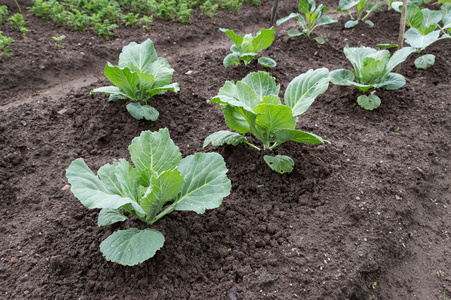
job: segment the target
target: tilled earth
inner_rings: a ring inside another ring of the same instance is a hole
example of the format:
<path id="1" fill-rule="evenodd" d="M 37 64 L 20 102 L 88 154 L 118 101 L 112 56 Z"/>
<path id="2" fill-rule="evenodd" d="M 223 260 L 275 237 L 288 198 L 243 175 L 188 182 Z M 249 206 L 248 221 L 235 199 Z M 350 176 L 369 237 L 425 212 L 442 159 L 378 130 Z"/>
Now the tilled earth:
<path id="1" fill-rule="evenodd" d="M 295 27 L 294 22 L 276 27 L 276 41 L 263 54 L 277 60 L 278 66 L 270 70 L 256 64 L 224 68 L 222 62 L 231 44 L 218 28 L 229 28 L 245 34 L 268 26 L 272 1 L 264 1 L 260 7 L 244 6 L 237 15 L 223 12 L 213 21 L 197 14 L 191 26 L 156 20 L 148 33 L 139 27 L 116 29 L 112 41 L 105 41 L 88 32 L 84 34 L 63 28 L 24 12 L 32 31 L 25 37 L 0 24 L 0 31 L 16 40 L 12 47 L 14 56 L 0 56 L 0 195 L 1 199 L 0 245 L 0 298 L 9 299 L 400 299 L 443 299 L 445 289 L 451 292 L 450 139 L 451 42 L 442 40 L 425 50 L 436 55 L 436 65 L 426 70 L 417 70 L 412 63 L 420 54 L 413 54 L 401 67 L 408 84 L 396 91 L 376 91 L 383 103 L 375 111 L 365 111 L 355 103 L 359 93 L 351 87 L 330 86 L 327 92 L 318 98 L 298 123 L 299 129 L 312 132 L 330 141 L 330 145 L 309 145 L 286 143 L 276 149 L 275 154 L 289 155 L 296 161 L 293 173 L 281 175 L 270 170 L 262 159 L 265 154 L 245 145 L 201 148 L 204 138 L 213 132 L 226 128 L 219 105 L 209 102 L 226 80 L 240 80 L 252 71 L 268 71 L 284 91 L 293 78 L 310 69 L 326 67 L 330 70 L 352 67 L 342 52 L 345 45 L 374 47 L 378 43 L 396 42 L 400 15 L 382 10 L 373 15 L 374 27 L 361 24 L 351 30 L 342 29 L 348 17 L 334 13 L 337 3 L 325 1 L 339 20 L 335 25 L 318 28 L 316 33 L 327 41 L 323 46 L 306 37 L 288 38 L 287 31 Z M 64 171 L 75 158 L 82 157 L 93 170 L 120 158 L 130 159 L 127 146 L 143 130 L 156 130 L 167 127 L 184 156 L 203 151 L 218 151 L 225 159 L 233 189 L 220 208 L 198 215 L 188 212 L 174 212 L 155 225 L 166 236 L 165 246 L 151 259 L 135 267 L 126 267 L 106 261 L 99 250 L 99 243 L 116 229 L 144 226 L 135 219 L 107 228 L 97 228 L 97 211 L 87 209 L 70 193 Z M 109 84 L 102 71 L 107 61 L 116 64 L 121 48 L 132 41 L 141 42 L 148 38 L 154 41 L 159 56 L 166 57 L 174 70 L 174 81 L 180 84 L 181 92 L 155 96 L 151 103 L 161 114 L 156 122 L 134 120 L 125 110 L 126 102 L 108 103 L 106 95 L 88 93 L 94 88 Z M 281 3 L 278 18 L 297 10 L 297 3 Z M 63 43 L 66 49 L 58 49 L 51 36 L 67 35 Z M 14 1 L 5 1 L 11 12 L 17 12 Z M 31 6 L 31 1 L 18 1 L 22 7 Z"/>

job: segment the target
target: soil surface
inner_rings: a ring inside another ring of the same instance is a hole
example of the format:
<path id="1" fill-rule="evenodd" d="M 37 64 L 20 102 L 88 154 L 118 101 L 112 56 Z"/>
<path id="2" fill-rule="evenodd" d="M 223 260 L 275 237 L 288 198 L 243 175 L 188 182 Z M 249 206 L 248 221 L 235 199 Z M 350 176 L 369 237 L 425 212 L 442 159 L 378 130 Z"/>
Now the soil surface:
<path id="1" fill-rule="evenodd" d="M 213 21 L 196 13 L 190 26 L 155 19 L 149 32 L 139 27 L 116 29 L 112 40 L 106 41 L 89 32 L 82 34 L 35 17 L 24 9 L 32 1 L 19 1 L 31 32 L 25 37 L 5 24 L 0 26 L 3 35 L 14 37 L 14 56 L 0 56 L 0 217 L 0 299 L 429 299 L 444 299 L 445 288 L 451 296 L 451 220 L 450 135 L 451 41 L 440 41 L 424 51 L 436 55 L 436 65 L 426 70 L 417 70 L 412 63 L 420 54 L 413 54 L 401 67 L 408 84 L 396 91 L 376 91 L 383 103 L 375 111 L 365 111 L 355 103 L 360 92 L 351 87 L 330 86 L 327 92 L 318 98 L 297 124 L 299 129 L 315 133 L 332 142 L 324 145 L 285 143 L 273 152 L 291 156 L 295 162 L 293 173 L 280 175 L 267 167 L 260 152 L 245 145 L 201 148 L 204 138 L 215 131 L 227 129 L 220 106 L 209 102 L 226 80 L 240 80 L 252 71 L 268 71 L 281 86 L 282 93 L 293 78 L 310 69 L 326 67 L 330 70 L 352 67 L 343 54 L 343 47 L 396 42 L 400 16 L 392 11 L 380 11 L 373 14 L 374 28 L 362 23 L 350 31 L 342 28 L 348 17 L 334 13 L 337 3 L 325 1 L 340 22 L 331 26 L 318 27 L 314 35 L 320 35 L 327 41 L 323 46 L 306 37 L 290 38 L 286 32 L 296 26 L 294 21 L 276 27 L 276 41 L 263 54 L 277 60 L 277 67 L 270 69 L 254 64 L 225 68 L 221 63 L 232 43 L 217 28 L 224 27 L 243 33 L 255 32 L 268 26 L 272 1 L 264 1 L 260 7 L 245 6 L 236 14 L 223 12 Z M 64 171 L 75 158 L 82 157 L 93 170 L 120 158 L 130 159 L 127 146 L 143 130 L 157 130 L 166 126 L 184 156 L 203 151 L 218 151 L 225 159 L 232 184 L 231 194 L 218 209 L 208 211 L 203 215 L 187 212 L 174 212 L 154 225 L 164 235 L 167 243 L 153 258 L 135 267 L 126 267 L 106 261 L 99 250 L 99 243 L 117 229 L 144 226 L 133 218 L 119 225 L 97 228 L 97 210 L 88 210 L 70 193 Z M 159 56 L 166 57 L 174 71 L 173 81 L 180 84 L 181 92 L 155 96 L 151 103 L 161 114 L 156 122 L 135 120 L 125 110 L 126 101 L 109 103 L 105 94 L 90 95 L 91 89 L 110 84 L 102 73 L 107 60 L 116 65 L 121 48 L 132 41 L 141 42 L 148 38 L 154 41 Z M 278 18 L 297 11 L 297 2 L 280 3 Z M 51 37 L 65 34 L 64 49 L 59 49 Z M 12 0 L 3 1 L 14 14 L 18 10 Z"/>

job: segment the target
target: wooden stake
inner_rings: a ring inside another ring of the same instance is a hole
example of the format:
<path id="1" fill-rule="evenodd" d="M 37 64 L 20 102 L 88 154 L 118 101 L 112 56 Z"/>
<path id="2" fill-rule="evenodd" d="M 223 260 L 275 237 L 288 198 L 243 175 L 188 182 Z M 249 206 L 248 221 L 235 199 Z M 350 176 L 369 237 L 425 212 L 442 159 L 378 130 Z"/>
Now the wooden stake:
<path id="1" fill-rule="evenodd" d="M 398 41 L 398 50 L 402 49 L 403 47 L 404 36 L 406 24 L 407 10 L 407 0 L 403 0 L 402 10 L 401 15 L 399 32 Z M 400 63 L 397 67 L 396 65 L 395 71 L 396 73 L 400 73 L 401 69 L 401 65 Z"/>
<path id="2" fill-rule="evenodd" d="M 271 28 L 274 24 L 274 19 L 277 11 L 278 5 L 279 0 L 274 0 L 274 2 L 271 15 L 270 23 L 269 28 Z"/>

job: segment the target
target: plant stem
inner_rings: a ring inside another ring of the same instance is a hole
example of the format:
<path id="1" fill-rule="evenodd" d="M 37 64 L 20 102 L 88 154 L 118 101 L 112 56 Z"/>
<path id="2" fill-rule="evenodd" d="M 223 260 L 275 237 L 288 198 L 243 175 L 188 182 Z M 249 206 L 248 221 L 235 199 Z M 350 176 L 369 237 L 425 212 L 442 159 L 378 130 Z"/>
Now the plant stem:
<path id="1" fill-rule="evenodd" d="M 254 148 L 260 151 L 261 149 L 258 147 L 247 141 L 245 143 Z"/>

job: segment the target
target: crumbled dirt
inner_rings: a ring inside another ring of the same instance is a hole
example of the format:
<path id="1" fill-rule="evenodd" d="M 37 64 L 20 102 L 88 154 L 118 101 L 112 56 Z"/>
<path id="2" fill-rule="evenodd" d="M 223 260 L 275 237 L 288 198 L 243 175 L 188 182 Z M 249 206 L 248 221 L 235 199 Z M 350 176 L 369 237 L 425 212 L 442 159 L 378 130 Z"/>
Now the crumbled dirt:
<path id="1" fill-rule="evenodd" d="M 351 87 L 330 86 L 327 92 L 319 97 L 299 122 L 299 129 L 312 132 L 332 142 L 324 145 L 284 144 L 274 150 L 276 154 L 290 155 L 296 161 L 293 173 L 280 175 L 267 167 L 260 152 L 245 145 L 201 148 L 204 138 L 217 130 L 226 129 L 220 107 L 209 102 L 226 80 L 239 80 L 252 71 L 268 71 L 281 85 L 282 93 L 293 78 L 312 68 L 352 68 L 343 53 L 343 47 L 396 42 L 399 22 L 397 13 L 384 11 L 373 14 L 374 28 L 361 24 L 349 31 L 342 28 L 348 17 L 340 15 L 338 24 L 317 29 L 316 35 L 323 36 L 327 44 L 321 45 L 306 37 L 290 38 L 285 33 L 296 25 L 290 22 L 276 28 L 276 41 L 264 54 L 277 60 L 278 66 L 270 70 L 255 64 L 224 68 L 222 62 L 231 44 L 217 28 L 222 27 L 254 33 L 268 24 L 272 1 L 265 1 L 260 7 L 245 6 L 238 14 L 221 13 L 214 22 L 196 14 L 192 26 L 156 20 L 148 33 L 139 27 L 116 29 L 112 41 L 105 41 L 89 32 L 84 34 L 63 28 L 24 12 L 31 31 L 26 38 L 2 24 L 0 30 L 15 39 L 13 57 L 0 56 L 0 194 L 2 206 L 0 217 L 0 298 L 9 299 L 400 299 L 443 299 L 444 290 L 451 291 L 450 145 L 451 42 L 442 40 L 425 51 L 436 55 L 436 65 L 426 70 L 417 70 L 412 63 L 420 54 L 413 54 L 401 68 L 408 84 L 396 91 L 376 91 L 383 103 L 375 111 L 365 111 L 355 103 L 359 93 Z M 135 267 L 126 267 L 106 261 L 99 250 L 99 243 L 116 229 L 143 226 L 135 218 L 107 228 L 97 228 L 98 211 L 86 209 L 69 191 L 64 171 L 75 158 L 83 157 L 92 170 L 120 158 L 130 159 L 127 146 L 143 130 L 156 130 L 166 126 L 184 156 L 203 151 L 218 151 L 225 159 L 233 189 L 220 208 L 198 215 L 188 212 L 174 212 L 154 225 L 166 238 L 165 246 L 151 259 Z M 134 120 L 125 110 L 126 102 L 108 103 L 106 95 L 89 93 L 92 89 L 109 84 L 102 72 L 107 60 L 116 64 L 121 47 L 132 41 L 140 42 L 152 38 L 160 56 L 166 57 L 174 70 L 174 81 L 180 84 L 181 92 L 155 96 L 151 103 L 161 114 L 156 122 Z M 297 10 L 297 3 L 281 3 L 279 18 Z M 50 37 L 65 34 L 64 49 L 59 49 Z M 11 12 L 18 12 L 13 1 L 6 2 Z M 22 7 L 31 6 L 31 1 L 19 1 Z"/>

